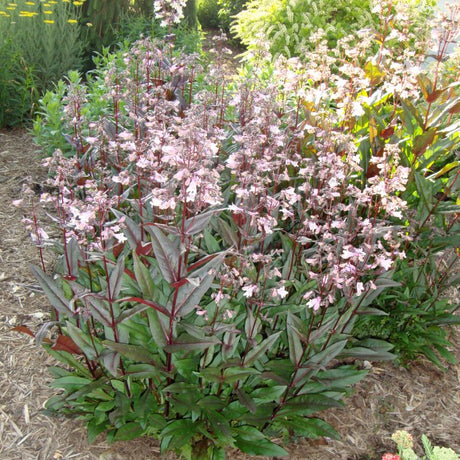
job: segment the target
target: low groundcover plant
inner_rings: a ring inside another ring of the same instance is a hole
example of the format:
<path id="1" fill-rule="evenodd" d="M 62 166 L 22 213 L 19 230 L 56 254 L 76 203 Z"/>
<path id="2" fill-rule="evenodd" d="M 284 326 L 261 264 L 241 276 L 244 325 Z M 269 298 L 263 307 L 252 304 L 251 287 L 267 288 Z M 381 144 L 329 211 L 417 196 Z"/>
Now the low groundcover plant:
<path id="1" fill-rule="evenodd" d="M 425 435 L 422 435 L 422 442 L 426 456 L 421 458 L 413 451 L 414 445 L 412 436 L 407 431 L 399 430 L 392 435 L 392 439 L 396 444 L 398 448 L 398 454 L 387 453 L 383 455 L 382 460 L 458 460 L 460 457 L 455 451 L 449 448 L 436 446 L 433 447 L 428 439 Z"/>
<path id="2" fill-rule="evenodd" d="M 86 421 L 90 442 L 104 431 L 111 442 L 147 435 L 159 438 L 162 450 L 175 450 L 186 458 L 224 458 L 227 446 L 255 455 L 282 456 L 288 453 L 269 439 L 294 435 L 338 437 L 336 430 L 315 415 L 323 409 L 342 406 L 342 396 L 367 373 L 354 364 L 354 359 L 393 359 L 392 344 L 370 337 L 358 340 L 352 332 L 359 317 L 386 314 L 371 305 L 385 289 L 400 285 L 392 279 L 394 263 L 406 257 L 404 249 L 411 241 L 403 196 L 413 169 L 404 163 L 399 138 L 385 135 L 377 152 L 370 106 L 373 100 L 400 100 L 401 91 L 410 96 L 417 93 L 417 79 L 404 77 L 398 65 L 379 75 L 377 65 L 367 65 L 367 75 L 345 40 L 333 58 L 323 52 L 321 42 L 307 66 L 296 60 L 281 60 L 269 67 L 253 65 L 250 74 L 229 82 L 218 66 L 202 73 L 197 57 L 178 54 L 167 44 L 144 39 L 125 52 L 112 55 L 85 86 L 73 77 L 60 100 L 64 116 L 61 128 L 73 154 L 57 151 L 49 158 L 51 195 L 41 196 L 56 207 L 54 238 L 33 220 L 29 222 L 40 250 L 51 245 L 61 255 L 54 275 L 47 274 L 44 266 L 31 268 L 54 308 L 54 317 L 37 334 L 38 341 L 65 367 L 52 367 L 53 387 L 63 390 L 47 402 L 47 411 L 74 414 Z M 331 75 L 347 49 L 351 57 L 337 75 Z M 365 53 L 368 43 L 362 35 L 359 52 Z M 381 88 L 395 92 L 384 96 Z M 364 140 L 373 144 L 365 151 Z"/>

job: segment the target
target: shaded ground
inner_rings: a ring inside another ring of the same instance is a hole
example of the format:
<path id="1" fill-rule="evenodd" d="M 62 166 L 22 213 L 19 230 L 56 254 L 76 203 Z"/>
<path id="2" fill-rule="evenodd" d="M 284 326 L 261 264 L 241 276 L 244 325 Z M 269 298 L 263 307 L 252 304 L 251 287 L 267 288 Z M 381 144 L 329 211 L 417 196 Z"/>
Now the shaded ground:
<path id="1" fill-rule="evenodd" d="M 29 263 L 38 264 L 38 256 L 21 221 L 24 212 L 11 206 L 11 201 L 18 198 L 25 183 L 37 190 L 45 175 L 38 155 L 29 135 L 24 130 L 0 131 L 0 377 L 2 381 L 0 392 L 0 459 L 5 460 L 51 460 L 55 459 L 100 460 L 139 460 L 160 459 L 158 444 L 152 440 L 142 439 L 108 446 L 100 436 L 94 445 L 88 446 L 84 428 L 80 421 L 63 418 L 48 418 L 41 413 L 42 405 L 55 391 L 47 386 L 50 380 L 46 367 L 55 364 L 41 349 L 34 346 L 33 339 L 10 330 L 17 325 L 26 325 L 35 330 L 48 319 L 48 301 L 40 294 L 28 268 Z M 442 372 L 425 360 L 420 360 L 408 370 L 398 368 L 391 364 L 375 364 L 365 381 L 357 385 L 345 408 L 324 413 L 325 419 L 337 429 L 342 437 L 341 441 L 322 440 L 294 442 L 287 447 L 293 460 L 377 460 L 384 452 L 393 450 L 393 443 L 388 439 L 395 429 L 408 429 L 418 440 L 423 432 L 435 443 L 460 450 L 460 367 L 450 365 L 447 372 Z M 459 331 L 451 338 L 456 345 L 453 353 L 460 359 Z M 229 460 L 249 458 L 229 451 Z M 52 256 L 48 255 L 47 264 L 52 263 Z"/>

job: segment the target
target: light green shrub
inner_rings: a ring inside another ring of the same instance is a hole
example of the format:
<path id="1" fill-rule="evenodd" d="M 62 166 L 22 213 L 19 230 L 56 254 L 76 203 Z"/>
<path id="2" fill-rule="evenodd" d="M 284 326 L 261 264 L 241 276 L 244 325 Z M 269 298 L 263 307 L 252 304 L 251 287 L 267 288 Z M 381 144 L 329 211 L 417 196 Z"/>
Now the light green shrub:
<path id="1" fill-rule="evenodd" d="M 282 55 L 289 57 L 302 55 L 305 50 L 311 49 L 313 45 L 310 40 L 312 33 L 321 29 L 325 32 L 329 47 L 334 47 L 339 39 L 355 31 L 365 28 L 374 28 L 378 22 L 378 16 L 371 11 L 373 4 L 371 0 L 251 0 L 247 4 L 245 9 L 238 14 L 231 30 L 251 51 L 259 48 L 261 41 L 268 42 L 270 52 L 273 56 Z M 431 0 L 409 0 L 413 7 L 415 22 L 424 20 L 430 10 Z"/>

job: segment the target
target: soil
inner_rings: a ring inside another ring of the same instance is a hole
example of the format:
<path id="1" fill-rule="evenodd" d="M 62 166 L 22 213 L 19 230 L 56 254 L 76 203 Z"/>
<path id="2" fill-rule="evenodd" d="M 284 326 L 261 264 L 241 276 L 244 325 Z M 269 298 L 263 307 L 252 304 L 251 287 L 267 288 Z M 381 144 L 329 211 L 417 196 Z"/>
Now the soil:
<path id="1" fill-rule="evenodd" d="M 101 435 L 92 446 L 88 445 L 83 424 L 76 419 L 61 417 L 48 418 L 41 410 L 45 401 L 56 392 L 48 385 L 51 379 L 46 367 L 55 364 L 40 347 L 36 347 L 32 338 L 12 330 L 14 326 L 25 325 L 35 331 L 48 320 L 49 304 L 29 271 L 29 264 L 39 264 L 38 255 L 22 222 L 24 215 L 31 216 L 31 203 L 24 209 L 14 208 L 11 203 L 20 197 L 24 185 L 39 191 L 47 172 L 41 165 L 41 157 L 30 136 L 25 130 L 0 131 L 0 374 L 3 383 L 0 392 L 0 458 L 4 460 L 52 460 L 56 459 L 99 460 L 143 460 L 169 458 L 160 456 L 158 443 L 148 438 L 108 445 Z M 337 429 L 342 438 L 339 442 L 330 439 L 312 440 L 294 440 L 287 447 L 291 459 L 334 460 L 376 460 L 395 447 L 389 436 L 397 429 L 407 429 L 417 441 L 424 432 L 434 443 L 460 450 L 460 367 L 450 364 L 447 371 L 442 371 L 424 359 L 419 359 L 408 369 L 398 367 L 391 363 L 369 365 L 370 371 L 368 377 L 355 387 L 344 408 L 326 411 L 321 416 Z M 451 351 L 460 360 L 459 329 L 450 331 L 455 348 Z M 239 453 L 231 451 L 227 454 L 229 459 L 249 459 Z M 38 218 L 47 218 L 45 211 L 37 205 Z M 52 264 L 52 254 L 46 254 L 46 264 Z"/>

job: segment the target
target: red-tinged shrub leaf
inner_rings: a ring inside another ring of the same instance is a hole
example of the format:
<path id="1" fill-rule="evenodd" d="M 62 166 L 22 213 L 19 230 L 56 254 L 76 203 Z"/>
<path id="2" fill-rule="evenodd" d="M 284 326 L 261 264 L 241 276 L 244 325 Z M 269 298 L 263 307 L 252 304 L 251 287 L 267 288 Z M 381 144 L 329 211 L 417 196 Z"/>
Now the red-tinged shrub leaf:
<path id="1" fill-rule="evenodd" d="M 15 331 L 23 333 L 35 338 L 35 334 L 26 326 L 22 325 L 18 325 L 10 330 Z"/>
<path id="2" fill-rule="evenodd" d="M 73 354 L 82 355 L 83 353 L 79 346 L 69 337 L 64 335 L 59 335 L 57 339 L 55 344 L 51 347 L 53 350 L 60 351 L 64 351 Z"/>
<path id="3" fill-rule="evenodd" d="M 152 250 L 152 244 L 150 243 L 139 242 L 136 248 L 136 254 L 139 255 L 143 255 L 145 256 L 151 254 Z"/>

